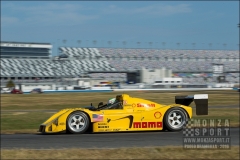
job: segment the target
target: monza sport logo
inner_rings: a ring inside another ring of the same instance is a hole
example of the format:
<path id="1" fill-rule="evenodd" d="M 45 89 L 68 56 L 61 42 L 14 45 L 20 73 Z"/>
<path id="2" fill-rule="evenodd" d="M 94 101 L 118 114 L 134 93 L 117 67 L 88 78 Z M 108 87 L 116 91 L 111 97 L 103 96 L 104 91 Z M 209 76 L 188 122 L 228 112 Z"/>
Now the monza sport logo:
<path id="1" fill-rule="evenodd" d="M 183 128 L 183 147 L 186 149 L 194 149 L 194 148 L 198 149 L 202 148 L 203 149 L 230 149 L 230 144 L 231 140 L 230 133 L 230 119 L 192 119 L 187 121 Z"/>

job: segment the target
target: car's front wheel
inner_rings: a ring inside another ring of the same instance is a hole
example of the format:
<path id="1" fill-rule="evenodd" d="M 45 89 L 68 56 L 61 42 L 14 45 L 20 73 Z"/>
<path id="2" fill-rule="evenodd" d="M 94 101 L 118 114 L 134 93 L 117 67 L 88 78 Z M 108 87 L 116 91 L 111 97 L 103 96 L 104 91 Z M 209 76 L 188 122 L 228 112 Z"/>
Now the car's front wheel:
<path id="1" fill-rule="evenodd" d="M 187 114 L 185 110 L 181 108 L 170 108 L 166 113 L 164 117 L 164 125 L 168 130 L 173 131 L 178 131 L 182 130 L 184 126 L 187 122 L 188 118 Z"/>
<path id="2" fill-rule="evenodd" d="M 90 121 L 87 115 L 86 114 L 86 113 L 80 111 L 77 111 L 73 112 L 68 116 L 66 124 L 68 125 L 66 126 L 68 131 L 74 134 L 80 134 L 86 132 L 89 127 L 90 123 Z"/>

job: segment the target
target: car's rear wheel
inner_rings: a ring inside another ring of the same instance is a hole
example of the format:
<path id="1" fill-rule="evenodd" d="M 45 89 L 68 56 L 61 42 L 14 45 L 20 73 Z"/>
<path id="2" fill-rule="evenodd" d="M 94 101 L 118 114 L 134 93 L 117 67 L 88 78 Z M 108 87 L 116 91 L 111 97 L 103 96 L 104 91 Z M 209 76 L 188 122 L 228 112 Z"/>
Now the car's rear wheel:
<path id="1" fill-rule="evenodd" d="M 185 110 L 180 108 L 173 108 L 169 109 L 166 113 L 164 117 L 164 125 L 166 128 L 167 129 L 171 131 L 178 131 L 182 130 L 184 126 L 187 122 L 188 118 L 187 114 Z"/>
<path id="2" fill-rule="evenodd" d="M 71 133 L 76 134 L 80 134 L 86 132 L 88 130 L 90 123 L 89 117 L 88 117 L 86 113 L 80 111 L 77 111 L 73 112 L 68 116 L 66 124 L 67 124 L 67 130 Z"/>

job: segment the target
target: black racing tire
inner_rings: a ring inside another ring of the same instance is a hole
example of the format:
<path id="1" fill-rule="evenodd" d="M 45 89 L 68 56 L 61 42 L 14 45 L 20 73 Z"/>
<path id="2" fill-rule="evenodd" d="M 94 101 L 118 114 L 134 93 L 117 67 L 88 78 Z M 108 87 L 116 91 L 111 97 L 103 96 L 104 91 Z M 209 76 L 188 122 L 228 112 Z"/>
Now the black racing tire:
<path id="1" fill-rule="evenodd" d="M 188 116 L 185 110 L 181 108 L 177 107 L 173 107 L 175 108 L 171 108 L 168 110 L 167 111 L 164 116 L 164 126 L 167 130 L 172 131 L 181 131 L 186 123 L 187 123 L 188 119 Z"/>
<path id="2" fill-rule="evenodd" d="M 90 124 L 90 120 L 87 114 L 83 112 L 79 111 L 75 111 L 71 113 L 68 117 L 66 121 L 66 124 L 67 132 L 69 132 L 73 134 L 81 134 L 86 132 L 89 128 Z"/>

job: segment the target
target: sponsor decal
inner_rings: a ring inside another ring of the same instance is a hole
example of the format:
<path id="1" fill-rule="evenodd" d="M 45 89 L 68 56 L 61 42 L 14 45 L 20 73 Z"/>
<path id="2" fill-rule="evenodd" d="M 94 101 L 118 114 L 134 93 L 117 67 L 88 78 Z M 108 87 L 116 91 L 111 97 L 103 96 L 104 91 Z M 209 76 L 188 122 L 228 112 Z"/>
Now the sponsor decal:
<path id="1" fill-rule="evenodd" d="M 162 114 L 159 112 L 155 112 L 154 115 L 155 118 L 157 119 L 161 118 Z"/>
<path id="2" fill-rule="evenodd" d="M 139 103 L 138 102 L 137 107 L 155 107 L 155 104 L 143 104 Z"/>
<path id="3" fill-rule="evenodd" d="M 124 99 L 123 104 L 126 105 L 127 103 L 126 99 L 125 101 Z"/>
<path id="4" fill-rule="evenodd" d="M 136 107 L 136 104 L 134 103 L 133 102 L 132 107 Z"/>
<path id="5" fill-rule="evenodd" d="M 113 129 L 113 131 L 120 131 L 120 129 Z"/>
<path id="6" fill-rule="evenodd" d="M 133 128 L 162 128 L 162 122 L 133 122 Z"/>
<path id="7" fill-rule="evenodd" d="M 65 125 L 65 123 L 63 122 L 61 122 L 60 125 Z"/>
<path id="8" fill-rule="evenodd" d="M 92 118 L 94 122 L 99 122 L 103 121 L 103 115 L 101 114 L 94 114 L 93 113 Z"/>
<path id="9" fill-rule="evenodd" d="M 98 128 L 109 128 L 109 126 L 98 126 Z"/>
<path id="10" fill-rule="evenodd" d="M 98 125 L 107 125 L 107 123 L 98 123 Z"/>
<path id="11" fill-rule="evenodd" d="M 98 128 L 108 128 L 110 127 L 106 124 L 108 123 L 98 123 Z"/>
<path id="12" fill-rule="evenodd" d="M 97 130 L 100 132 L 104 132 L 115 131 L 120 131 L 120 129 L 101 129 L 103 128 Z"/>

